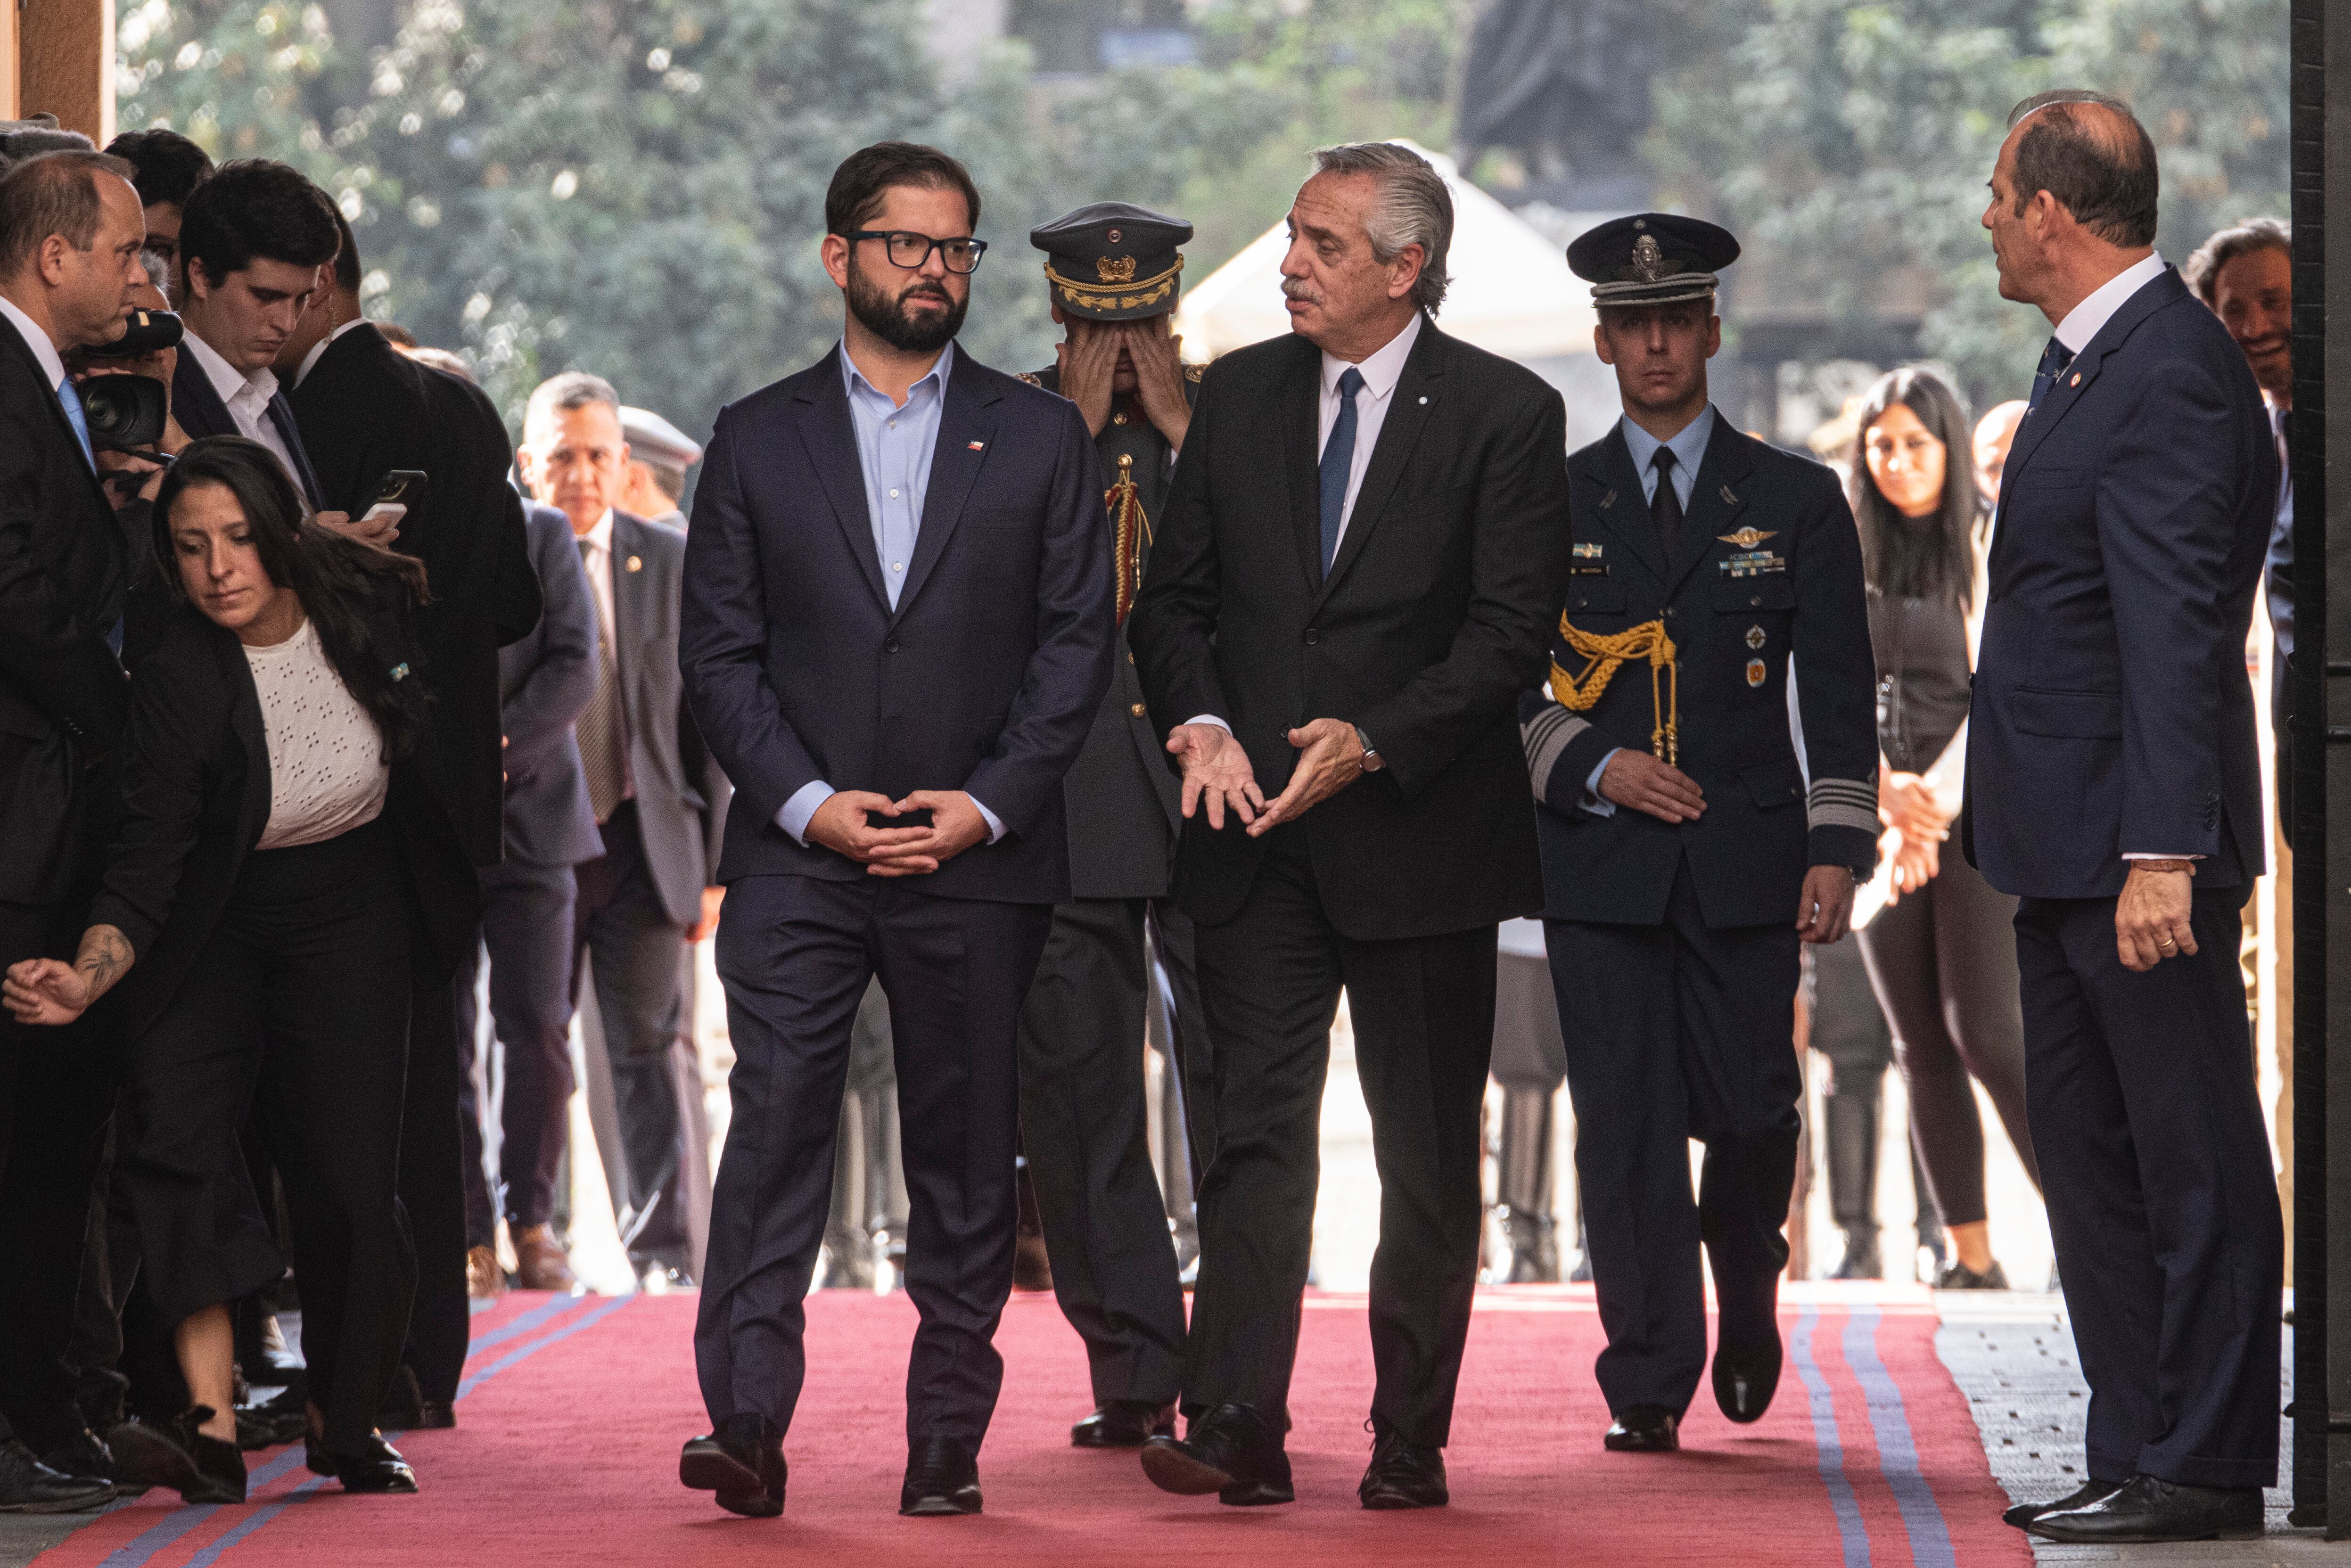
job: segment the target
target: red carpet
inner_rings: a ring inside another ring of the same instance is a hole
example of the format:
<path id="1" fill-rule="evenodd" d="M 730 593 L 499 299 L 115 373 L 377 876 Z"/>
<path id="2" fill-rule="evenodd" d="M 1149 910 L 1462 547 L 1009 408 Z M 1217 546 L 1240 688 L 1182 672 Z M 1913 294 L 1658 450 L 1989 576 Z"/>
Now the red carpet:
<path id="1" fill-rule="evenodd" d="M 1587 1289 L 1529 1288 L 1481 1294 L 1448 1458 L 1454 1506 L 1424 1513 L 1366 1514 L 1353 1495 L 1368 1448 L 1369 1344 L 1360 1298 L 1318 1297 L 1308 1301 L 1290 1442 L 1301 1500 L 1289 1508 L 1234 1510 L 1155 1492 L 1130 1453 L 1081 1453 L 1066 1447 L 1066 1425 L 1089 1407 L 1081 1350 L 1050 1298 L 1015 1298 L 998 1340 L 1008 1360 L 1006 1390 L 981 1465 L 988 1511 L 975 1519 L 900 1520 L 893 1511 L 903 1460 L 903 1354 L 915 1317 L 905 1301 L 829 1293 L 810 1302 L 809 1385 L 787 1448 L 791 1486 L 782 1520 L 740 1521 L 674 1483 L 677 1445 L 705 1425 L 693 1379 L 690 1296 L 619 1301 L 517 1296 L 474 1321 L 477 1346 L 456 1429 L 401 1438 L 424 1489 L 413 1499 L 349 1498 L 301 1468 L 298 1448 L 255 1457 L 255 1500 L 238 1508 L 186 1508 L 163 1492 L 103 1516 L 37 1561 L 37 1568 L 308 1568 L 323 1565 L 664 1563 L 1062 1564 L 1158 1561 L 1315 1564 L 1416 1563 L 1461 1552 L 1481 1567 L 1522 1564 L 1957 1565 L 2030 1563 L 2023 1537 L 2007 1529 L 1971 1416 L 1932 1351 L 1933 1315 L 1921 1304 L 1834 1300 L 1786 1311 L 1791 1359 L 1772 1411 L 1753 1427 L 1731 1427 L 1702 1388 L 1677 1457 L 1612 1456 L 1598 1446 L 1605 1416 L 1590 1369 L 1602 1337 Z"/>

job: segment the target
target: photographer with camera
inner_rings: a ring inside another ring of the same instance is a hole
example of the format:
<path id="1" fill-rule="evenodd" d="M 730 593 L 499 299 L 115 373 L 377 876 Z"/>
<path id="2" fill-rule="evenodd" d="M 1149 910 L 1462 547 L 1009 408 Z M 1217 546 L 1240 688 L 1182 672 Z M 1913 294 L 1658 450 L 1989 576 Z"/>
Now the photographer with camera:
<path id="1" fill-rule="evenodd" d="M 87 413 L 64 366 L 64 355 L 118 339 L 149 280 L 139 260 L 146 226 L 126 163 L 93 151 L 57 151 L 23 160 L 0 173 L 0 965 L 70 954 L 88 908 L 96 851 L 107 835 L 129 694 L 116 630 L 142 542 L 129 539 L 98 476 Z M 93 1506 L 108 1498 L 105 1448 L 87 1431 L 66 1365 L 93 1173 L 115 1088 L 113 1053 L 100 1038 L 39 1039 L 0 1019 L 0 1411 L 15 1434 L 0 1446 L 0 1511 L 57 1510 Z"/>

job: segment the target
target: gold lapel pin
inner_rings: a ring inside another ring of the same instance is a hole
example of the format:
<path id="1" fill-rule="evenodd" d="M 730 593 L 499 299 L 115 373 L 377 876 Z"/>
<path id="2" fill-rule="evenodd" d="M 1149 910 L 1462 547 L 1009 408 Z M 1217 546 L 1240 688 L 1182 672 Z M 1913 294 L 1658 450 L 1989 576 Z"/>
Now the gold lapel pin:
<path id="1" fill-rule="evenodd" d="M 625 570 L 631 573 L 642 571 L 643 562 L 640 557 L 632 554 L 626 558 L 625 564 Z"/>
<path id="2" fill-rule="evenodd" d="M 2078 386 L 2081 382 L 2082 377 L 2080 372 L 2074 372 L 2070 379 L 2069 386 Z"/>

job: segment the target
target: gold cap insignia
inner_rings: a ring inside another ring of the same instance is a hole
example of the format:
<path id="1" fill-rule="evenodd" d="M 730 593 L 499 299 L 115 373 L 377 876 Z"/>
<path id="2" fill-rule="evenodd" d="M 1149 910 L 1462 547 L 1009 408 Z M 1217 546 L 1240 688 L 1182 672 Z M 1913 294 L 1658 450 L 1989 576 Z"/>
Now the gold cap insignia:
<path id="1" fill-rule="evenodd" d="M 1776 536 L 1777 530 L 1759 530 L 1750 526 L 1732 533 L 1716 537 L 1719 541 L 1729 544 L 1740 549 L 1753 549 L 1761 542 Z"/>
<path id="2" fill-rule="evenodd" d="M 1646 284 L 1654 284 L 1667 277 L 1673 269 L 1668 267 L 1657 241 L 1653 235 L 1643 232 L 1635 241 L 1632 250 L 1631 269 L 1636 280 Z"/>
<path id="3" fill-rule="evenodd" d="M 1096 258 L 1096 267 L 1100 281 L 1103 283 L 1129 283 L 1134 279 L 1136 260 L 1131 256 L 1114 258 L 1105 257 Z"/>

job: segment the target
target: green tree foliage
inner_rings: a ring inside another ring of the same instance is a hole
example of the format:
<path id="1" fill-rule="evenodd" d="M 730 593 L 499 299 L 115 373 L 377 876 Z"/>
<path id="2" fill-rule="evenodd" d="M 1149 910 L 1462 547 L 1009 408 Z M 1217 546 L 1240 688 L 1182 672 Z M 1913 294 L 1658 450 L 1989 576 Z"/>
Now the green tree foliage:
<path id="1" fill-rule="evenodd" d="M 1834 315 L 1872 308 L 1893 281 L 1917 279 L 1926 299 L 1921 351 L 1957 365 L 1979 402 L 2021 394 L 2049 329 L 2038 312 L 1999 299 L 1988 241 L 1979 226 L 1990 172 L 2012 103 L 2052 86 L 2090 86 L 2131 100 L 2157 142 L 2164 183 L 2159 247 L 2176 263 L 2215 228 L 2253 213 L 2285 211 L 2288 28 L 2286 0 L 1945 0 L 1932 6 L 1825 0 L 1739 0 L 1686 6 L 1685 23 L 1708 42 L 1658 85 L 1659 119 L 1647 145 L 1671 200 L 1718 213 L 1768 246 L 1794 291 L 1813 293 Z"/>

